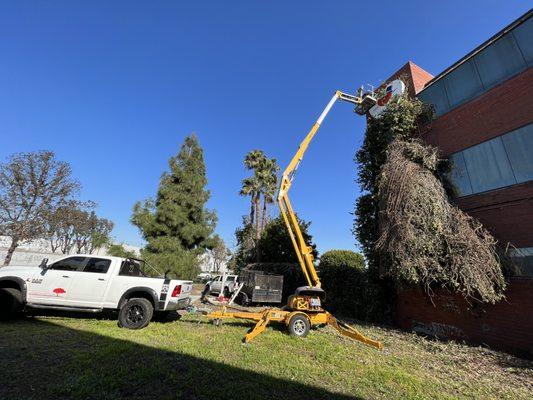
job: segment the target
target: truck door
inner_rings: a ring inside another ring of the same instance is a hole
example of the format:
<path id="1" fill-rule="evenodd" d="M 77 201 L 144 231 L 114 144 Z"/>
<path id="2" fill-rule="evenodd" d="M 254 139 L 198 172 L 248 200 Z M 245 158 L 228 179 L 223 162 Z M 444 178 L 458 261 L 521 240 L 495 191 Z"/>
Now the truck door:
<path id="1" fill-rule="evenodd" d="M 112 261 L 108 259 L 95 257 L 88 257 L 86 263 L 78 270 L 76 278 L 72 282 L 70 289 L 70 293 L 68 301 L 71 306 L 79 307 L 100 308 L 102 304 L 106 290 L 110 282 L 110 277 L 111 273 L 110 268 Z"/>
<path id="2" fill-rule="evenodd" d="M 32 284 L 28 288 L 28 302 L 37 304 L 60 305 L 68 305 L 69 294 L 71 285 L 76 276 L 77 270 L 85 261 L 85 257 L 69 257 L 60 260 L 52 264 L 45 269 L 32 280 Z"/>
<path id="3" fill-rule="evenodd" d="M 211 292 L 215 292 L 216 293 L 220 292 L 221 288 L 221 276 L 217 276 L 212 282 L 210 286 L 210 288 Z"/>

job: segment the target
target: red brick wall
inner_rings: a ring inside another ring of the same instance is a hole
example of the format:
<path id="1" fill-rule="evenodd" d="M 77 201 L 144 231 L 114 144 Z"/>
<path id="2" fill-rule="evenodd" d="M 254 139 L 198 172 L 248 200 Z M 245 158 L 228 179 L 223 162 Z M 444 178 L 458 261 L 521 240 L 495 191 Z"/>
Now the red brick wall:
<path id="1" fill-rule="evenodd" d="M 396 324 L 403 329 L 415 331 L 440 337 L 466 341 L 475 344 L 485 344 L 495 348 L 517 353 L 533 356 L 533 288 L 533 279 L 523 278 L 513 278 L 506 293 L 506 300 L 493 305 L 469 305 L 461 296 L 442 290 L 437 290 L 433 299 L 437 307 L 433 305 L 431 301 L 421 290 L 415 289 L 402 290 L 398 295 L 396 306 Z"/>
<path id="2" fill-rule="evenodd" d="M 384 87 L 386 82 L 387 83 L 395 79 L 402 78 L 408 90 L 410 96 L 413 97 L 421 90 L 422 90 L 425 84 L 431 80 L 433 76 L 409 60 L 405 65 L 404 65 L 387 79 L 384 82 L 380 87 Z"/>
<path id="3" fill-rule="evenodd" d="M 414 90 L 414 94 L 416 94 L 424 88 L 425 84 L 429 82 L 433 77 L 432 75 L 415 64 L 410 61 L 409 60 L 408 64 L 410 71 L 412 81 Z"/>

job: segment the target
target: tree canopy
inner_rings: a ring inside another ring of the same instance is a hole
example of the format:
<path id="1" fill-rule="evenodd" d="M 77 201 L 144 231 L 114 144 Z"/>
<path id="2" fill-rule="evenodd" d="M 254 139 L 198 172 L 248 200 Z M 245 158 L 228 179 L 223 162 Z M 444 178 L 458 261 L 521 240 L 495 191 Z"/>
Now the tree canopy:
<path id="1" fill-rule="evenodd" d="M 489 302 L 494 302 L 502 298 L 505 284 L 496 250 L 496 241 L 482 225 L 459 209 L 453 203 L 453 187 L 447 178 L 450 162 L 440 157 L 438 150 L 419 140 L 420 126 L 431 118 L 432 112 L 420 102 L 403 95 L 391 102 L 378 118 L 369 118 L 363 146 L 356 154 L 356 160 L 359 164 L 359 182 L 365 192 L 356 202 L 354 231 L 363 249 L 373 276 L 388 277 L 398 285 L 420 285 L 429 295 L 436 286 L 445 287 L 462 294 L 465 298 Z"/>
<path id="2" fill-rule="evenodd" d="M 153 265 L 160 270 L 170 270 L 180 277 L 191 279 L 198 274 L 198 256 L 214 246 L 212 236 L 216 223 L 216 216 L 214 212 L 207 209 L 206 204 L 211 194 L 206 188 L 207 182 L 203 151 L 195 135 L 186 137 L 177 155 L 169 159 L 169 172 L 164 172 L 160 180 L 158 191 L 155 199 L 150 199 L 135 204 L 131 221 L 139 228 L 146 243 L 141 254 Z"/>
<path id="3" fill-rule="evenodd" d="M 3 264 L 9 265 L 13 253 L 20 243 L 40 238 L 45 234 L 47 217 L 58 209 L 67 205 L 80 188 L 79 183 L 72 178 L 70 164 L 56 160 L 53 151 L 40 151 L 31 153 L 19 153 L 10 157 L 8 162 L 0 165 L 0 234 L 10 236 L 12 241 Z"/>
<path id="4" fill-rule="evenodd" d="M 258 240 L 266 226 L 269 218 L 268 211 L 268 205 L 273 203 L 278 184 L 277 172 L 280 170 L 277 164 L 276 159 L 267 157 L 262 150 L 252 150 L 244 157 L 244 165 L 248 170 L 253 171 L 253 175 L 243 179 L 240 194 L 244 196 L 250 196 L 251 203 L 250 208 L 249 223 L 253 226 L 254 232 L 254 239 Z"/>

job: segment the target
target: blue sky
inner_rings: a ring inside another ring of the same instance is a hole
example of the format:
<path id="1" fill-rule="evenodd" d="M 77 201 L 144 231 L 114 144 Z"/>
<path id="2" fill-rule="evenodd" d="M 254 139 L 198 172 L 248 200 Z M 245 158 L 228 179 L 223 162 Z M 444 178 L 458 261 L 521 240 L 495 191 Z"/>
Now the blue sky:
<path id="1" fill-rule="evenodd" d="M 129 221 L 134 202 L 155 195 L 160 175 L 186 135 L 196 131 L 205 152 L 211 199 L 208 206 L 217 210 L 219 221 L 217 230 L 230 246 L 234 244 L 233 232 L 248 209 L 248 200 L 237 195 L 245 172 L 241 162 L 246 152 L 258 147 L 285 166 L 299 143 L 336 89 L 352 92 L 363 83 L 377 84 L 410 60 L 435 75 L 529 9 L 529 1 L 385 1 L 377 2 L 339 1 L 248 1 L 119 1 L 2 1 L 0 7 L 0 160 L 15 152 L 49 149 L 72 165 L 75 177 L 83 184 L 82 198 L 97 201 L 99 214 L 114 221 L 116 240 L 140 246 L 142 238 Z M 300 216 L 312 222 L 311 230 L 320 251 L 336 248 L 356 249 L 355 240 L 351 233 L 353 204 L 359 192 L 353 155 L 362 142 L 365 124 L 346 104 L 338 104 L 328 117 L 301 166 L 290 195 Z"/>

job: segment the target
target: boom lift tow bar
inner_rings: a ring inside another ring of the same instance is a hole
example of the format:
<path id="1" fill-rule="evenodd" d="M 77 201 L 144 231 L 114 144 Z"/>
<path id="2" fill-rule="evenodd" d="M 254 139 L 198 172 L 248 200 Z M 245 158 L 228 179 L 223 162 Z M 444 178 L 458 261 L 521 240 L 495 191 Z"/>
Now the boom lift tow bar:
<path id="1" fill-rule="evenodd" d="M 356 114 L 365 115 L 370 108 L 377 103 L 373 91 L 364 93 L 362 87 L 356 96 L 337 91 L 332 98 L 300 145 L 296 153 L 283 173 L 277 199 L 279 207 L 297 256 L 300 266 L 309 286 L 299 287 L 294 294 L 289 297 L 287 304 L 283 309 L 270 308 L 260 312 L 227 311 L 226 307 L 206 315 L 216 323 L 222 319 L 231 318 L 244 319 L 256 321 L 256 324 L 243 340 L 248 343 L 265 330 L 269 322 L 282 322 L 286 324 L 291 334 L 295 336 L 304 337 L 308 334 L 311 326 L 320 325 L 330 325 L 343 335 L 349 337 L 381 350 L 382 344 L 365 336 L 354 328 L 338 320 L 321 306 L 322 301 L 325 297 L 325 293 L 321 288 L 321 283 L 316 271 L 311 247 L 306 244 L 290 201 L 288 195 L 295 173 L 311 141 L 316 134 L 323 121 L 336 101 L 340 100 L 354 104 Z"/>

